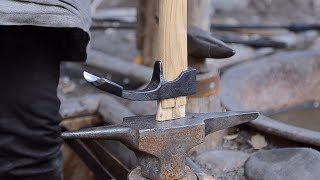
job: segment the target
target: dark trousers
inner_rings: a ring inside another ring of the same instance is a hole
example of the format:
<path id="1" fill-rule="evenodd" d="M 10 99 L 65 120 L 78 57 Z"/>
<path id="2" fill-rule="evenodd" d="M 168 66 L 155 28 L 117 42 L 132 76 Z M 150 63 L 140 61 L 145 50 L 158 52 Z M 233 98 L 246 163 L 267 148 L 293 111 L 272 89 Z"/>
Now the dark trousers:
<path id="1" fill-rule="evenodd" d="M 59 77 L 59 68 L 60 60 L 58 54 L 61 49 L 60 38 L 61 30 L 49 28 L 39 28 L 28 26 L 21 27 L 0 27 L 0 129 L 0 180 L 61 180 L 61 146 L 62 142 L 59 125 L 61 118 L 59 114 L 60 101 L 57 97 L 57 88 Z"/>

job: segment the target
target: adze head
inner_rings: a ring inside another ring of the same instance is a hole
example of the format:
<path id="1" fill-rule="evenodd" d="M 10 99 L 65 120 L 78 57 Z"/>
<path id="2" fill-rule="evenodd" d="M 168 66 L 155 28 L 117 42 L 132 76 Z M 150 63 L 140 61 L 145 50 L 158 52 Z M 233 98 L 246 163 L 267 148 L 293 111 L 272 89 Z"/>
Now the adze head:
<path id="1" fill-rule="evenodd" d="M 86 80 L 99 89 L 104 91 L 126 99 L 138 101 L 150 101 L 155 100 L 168 99 L 183 96 L 188 96 L 196 93 L 196 70 L 192 68 L 182 72 L 175 80 L 171 81 L 167 81 L 164 79 L 161 62 L 156 60 L 154 67 L 154 71 L 150 82 L 147 87 L 141 90 L 124 90 L 123 87 L 107 79 L 96 76 L 91 74 L 87 72 L 84 72 L 84 76 Z"/>

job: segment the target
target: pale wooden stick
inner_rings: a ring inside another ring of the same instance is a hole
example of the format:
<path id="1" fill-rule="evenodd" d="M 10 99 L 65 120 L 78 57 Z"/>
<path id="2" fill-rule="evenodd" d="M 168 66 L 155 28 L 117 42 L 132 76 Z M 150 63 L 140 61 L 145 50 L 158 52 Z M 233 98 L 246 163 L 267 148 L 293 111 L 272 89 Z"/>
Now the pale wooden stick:
<path id="1" fill-rule="evenodd" d="M 188 66 L 187 61 L 187 0 L 160 0 L 159 5 L 160 5 L 159 12 L 159 37 L 158 58 L 162 61 L 165 79 L 168 80 L 173 80 L 177 78 L 182 71 L 186 70 Z M 172 99 L 158 101 L 158 108 L 156 120 L 162 121 L 185 117 L 186 97 L 180 97 Z"/>

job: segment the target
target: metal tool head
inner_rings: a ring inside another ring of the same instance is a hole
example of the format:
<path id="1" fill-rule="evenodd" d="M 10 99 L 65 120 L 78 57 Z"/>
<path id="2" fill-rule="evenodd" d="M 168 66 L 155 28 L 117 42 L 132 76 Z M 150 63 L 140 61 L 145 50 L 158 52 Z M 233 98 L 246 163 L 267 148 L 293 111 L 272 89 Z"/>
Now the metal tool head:
<path id="1" fill-rule="evenodd" d="M 228 45 L 212 36 L 212 34 L 194 26 L 188 26 L 188 52 L 190 56 L 197 58 L 213 58 L 217 59 L 224 58 L 228 58 L 234 55 L 235 51 L 229 46 Z"/>
<path id="2" fill-rule="evenodd" d="M 101 90 L 115 95 L 126 99 L 138 101 L 148 101 L 166 99 L 175 98 L 175 97 L 192 95 L 196 93 L 196 69 L 191 68 L 181 73 L 176 80 L 170 81 L 165 81 L 163 74 L 162 66 L 160 61 L 156 61 L 155 63 L 153 75 L 151 80 L 147 87 L 141 90 L 124 90 L 123 87 L 107 79 L 98 77 L 87 72 L 84 72 L 84 78 L 93 85 Z"/>
<path id="3" fill-rule="evenodd" d="M 141 167 L 143 176 L 148 178 L 157 180 L 164 179 L 179 179 L 184 176 L 185 162 L 186 155 L 189 150 L 204 141 L 205 136 L 216 131 L 238 125 L 255 119 L 258 117 L 259 113 L 255 112 L 228 112 L 224 113 L 206 113 L 200 114 L 188 113 L 186 117 L 170 121 L 160 122 L 156 121 L 154 115 L 148 116 L 140 116 L 125 118 L 122 124 L 114 126 L 108 126 L 81 130 L 74 132 L 65 132 L 61 134 L 64 139 L 95 139 L 118 140 L 122 142 L 135 151 L 136 154 L 139 159 L 139 163 Z"/>
<path id="4" fill-rule="evenodd" d="M 210 33 L 199 28 L 195 26 L 189 25 L 188 28 L 187 36 L 188 40 L 188 54 L 189 56 L 201 59 L 210 58 L 214 58 L 218 59 L 223 58 L 227 58 L 233 56 L 236 52 L 226 44 L 223 42 L 217 39 L 211 34 Z M 155 18 L 158 23 L 159 23 L 159 18 L 157 15 Z"/>

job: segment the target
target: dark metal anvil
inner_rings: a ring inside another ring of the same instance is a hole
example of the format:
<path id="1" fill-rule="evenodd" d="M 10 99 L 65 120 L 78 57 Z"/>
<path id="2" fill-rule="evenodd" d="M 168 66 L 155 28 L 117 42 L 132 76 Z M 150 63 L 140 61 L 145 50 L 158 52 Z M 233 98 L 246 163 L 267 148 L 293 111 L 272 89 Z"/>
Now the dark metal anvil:
<path id="1" fill-rule="evenodd" d="M 61 134 L 64 139 L 92 139 L 115 140 L 120 141 L 134 151 L 138 158 L 142 174 L 144 177 L 156 180 L 171 179 L 179 179 L 184 177 L 185 173 L 185 161 L 188 151 L 192 148 L 202 143 L 207 135 L 216 131 L 231 127 L 256 119 L 260 115 L 256 112 L 228 112 L 224 113 L 210 113 L 198 114 L 188 113 L 186 117 L 171 121 L 159 122 L 155 120 L 155 116 L 140 116 L 124 118 L 124 122 L 119 125 L 108 126 L 85 129 L 74 132 L 65 132 Z"/>

